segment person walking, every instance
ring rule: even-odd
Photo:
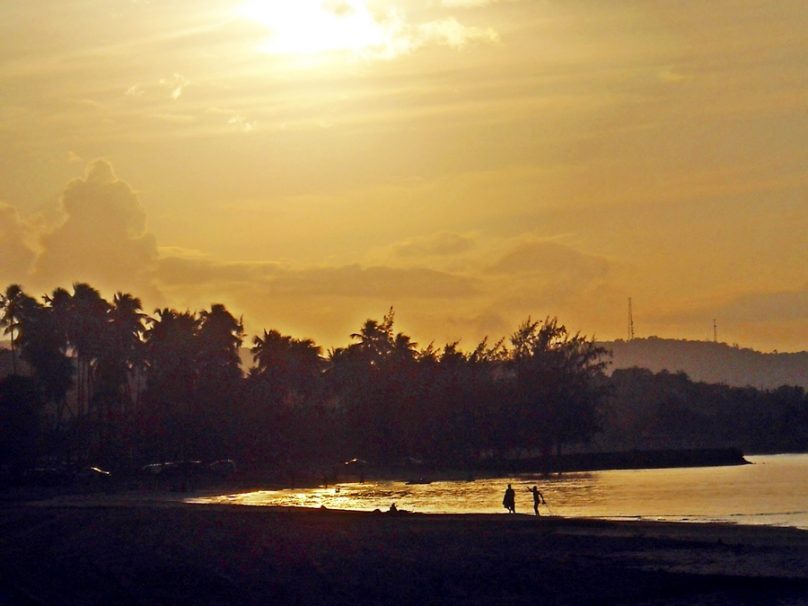
[[[536,516],[540,516],[539,509],[539,504],[545,504],[546,502],[542,494],[535,484],[532,488],[528,488],[528,491],[532,493],[533,499],[533,509]]]
[[[508,485],[503,498],[503,506],[507,509],[509,513],[515,513],[515,492],[510,483]]]

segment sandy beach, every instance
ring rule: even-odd
[[[580,520],[518,515],[439,515],[374,513],[256,507],[193,505],[111,496],[74,501],[0,504],[0,604],[421,604],[638,604],[648,605],[808,604],[808,532],[786,528]]]

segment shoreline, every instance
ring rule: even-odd
[[[10,604],[259,604],[276,603],[327,604],[404,603],[521,603],[525,600],[554,604],[614,603],[667,605],[710,604],[804,603],[808,596],[808,532],[791,528],[733,525],[561,518],[500,514],[398,514],[300,508],[261,507],[99,499],[94,503],[0,504],[0,597]]]

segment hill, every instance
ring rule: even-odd
[[[650,337],[628,341],[620,340],[600,343],[612,352],[611,370],[635,367],[646,368],[654,372],[665,370],[672,372],[684,371],[692,380],[713,383],[722,383],[732,386],[751,386],[762,389],[771,389],[784,385],[797,385],[808,389],[808,352],[786,353],[765,353],[726,344],[706,341],[691,341]]]

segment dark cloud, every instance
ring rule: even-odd
[[[146,216],[135,194],[128,184],[117,178],[111,164],[104,160],[96,160],[89,165],[85,177],[71,181],[66,187],[61,198],[62,223],[41,238],[42,251],[35,263],[34,276],[37,281],[49,286],[85,280],[102,289],[134,291],[141,296],[158,296],[151,280],[157,258],[157,248],[155,238],[146,231]]]

